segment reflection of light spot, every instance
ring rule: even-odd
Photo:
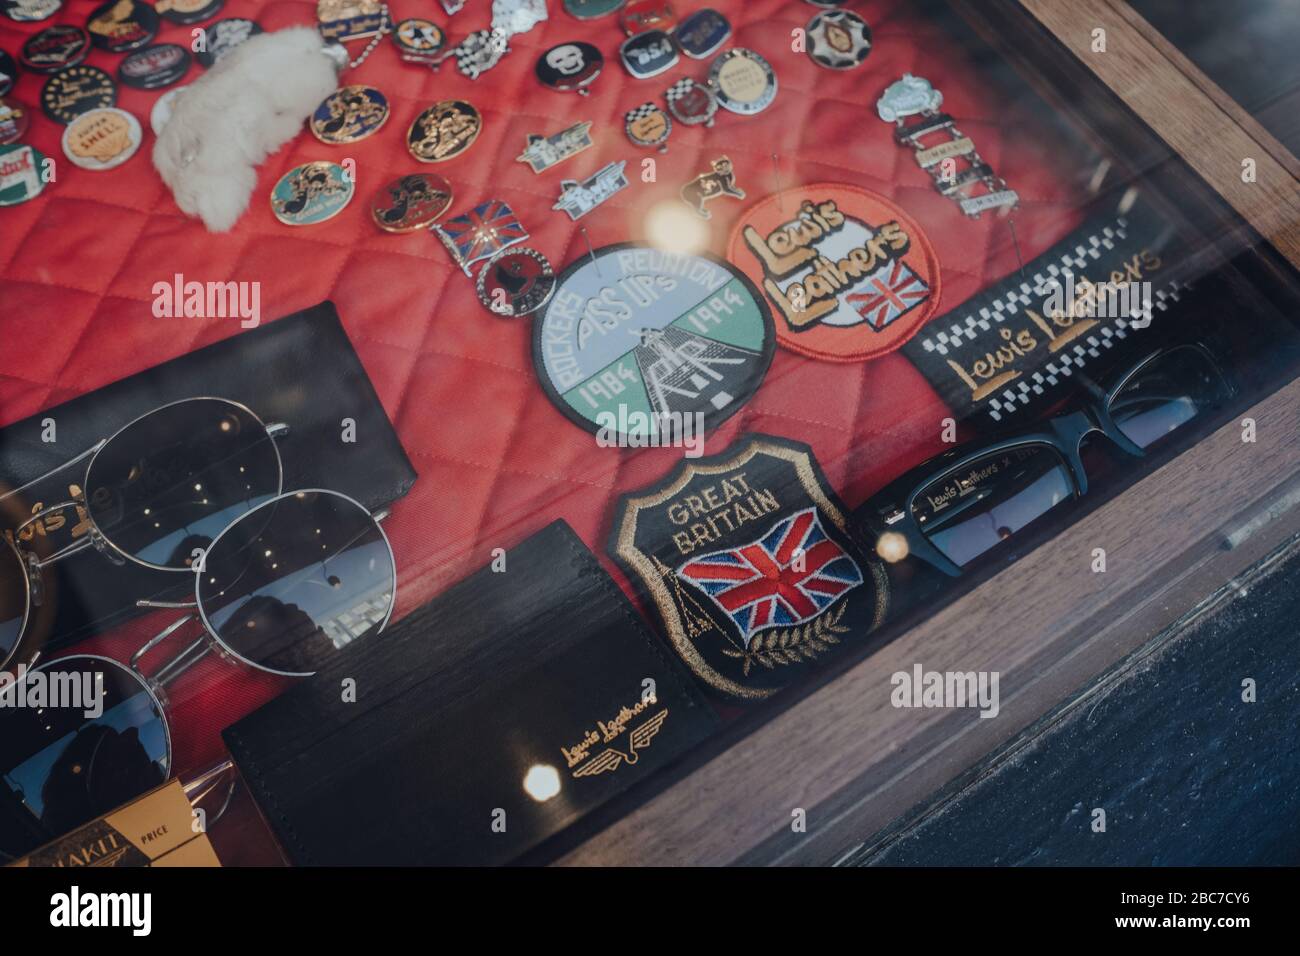
[[[906,538],[898,532],[889,531],[881,534],[877,541],[876,552],[881,559],[889,563],[895,563],[907,557],[909,550]]]
[[[530,797],[539,802],[544,802],[558,795],[560,788],[560,781],[559,774],[554,766],[537,764],[531,767],[524,778],[524,788]]]
[[[202,490],[202,488],[201,484],[195,484],[193,489],[197,492]]]
[[[645,226],[645,236],[651,245],[668,252],[692,254],[702,251],[708,247],[711,238],[708,224],[688,208],[685,204],[668,199],[652,207],[647,214]]]

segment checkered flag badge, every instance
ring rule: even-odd
[[[630,125],[634,124],[658,111],[658,107],[652,102],[646,102],[628,112],[625,117],[626,123]]]
[[[666,92],[666,98],[670,105],[689,94],[695,86],[695,81],[689,78],[683,78],[672,85]]]

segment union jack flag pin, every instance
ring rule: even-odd
[[[504,249],[527,240],[530,235],[508,205],[500,200],[488,200],[466,213],[431,227],[465,275],[473,277],[472,266],[491,258]]]

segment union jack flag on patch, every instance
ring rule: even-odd
[[[489,200],[464,214],[432,227],[466,275],[472,275],[471,266],[494,255],[504,249],[529,238],[529,234],[506,203],[498,200]]]
[[[926,300],[930,295],[930,287],[899,260],[895,260],[867,278],[863,287],[865,291],[851,293],[846,296],[847,303],[855,309],[872,328],[880,330]]]
[[[816,617],[847,592],[863,583],[863,573],[849,554],[825,533],[816,507],[809,507],[780,521],[757,541],[694,559],[677,569],[678,577],[698,587],[737,625],[746,648],[755,634],[764,628],[797,625]]]

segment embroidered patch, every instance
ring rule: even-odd
[[[1110,215],[1095,217],[1027,265],[1023,278],[1019,271],[932,323],[902,349],[959,418],[971,417],[986,428],[1038,416],[1074,388],[1073,375],[1127,345],[1135,329],[1143,329],[1180,299],[1189,288],[1170,277],[1171,263],[1180,257],[1168,247],[1173,236],[1148,209],[1137,205],[1124,216]]]
[[[734,414],[758,388],[770,365],[775,345],[771,314],[757,289],[730,265],[711,256],[670,253],[630,243],[607,246],[580,256],[561,276],[556,291],[541,318],[534,323],[533,352],[537,374],[550,398],[570,420],[593,432],[651,439],[661,435],[660,422],[674,422],[662,416],[702,415],[705,429],[713,428]]]
[[[749,434],[719,456],[684,462],[660,484],[621,498],[608,550],[655,608],[672,645],[697,677],[719,692],[739,699],[761,699],[808,673],[839,648],[859,640],[884,621],[889,589],[883,567],[851,537],[846,509],[832,491],[807,445],[771,436]]]
[[[934,313],[940,302],[940,273],[937,254],[917,223],[896,205],[884,197],[853,185],[823,183],[798,187],[770,196],[747,210],[734,228],[727,257],[761,285],[776,308],[778,341],[789,350],[811,357],[836,362],[860,362],[895,350],[914,335]]]

